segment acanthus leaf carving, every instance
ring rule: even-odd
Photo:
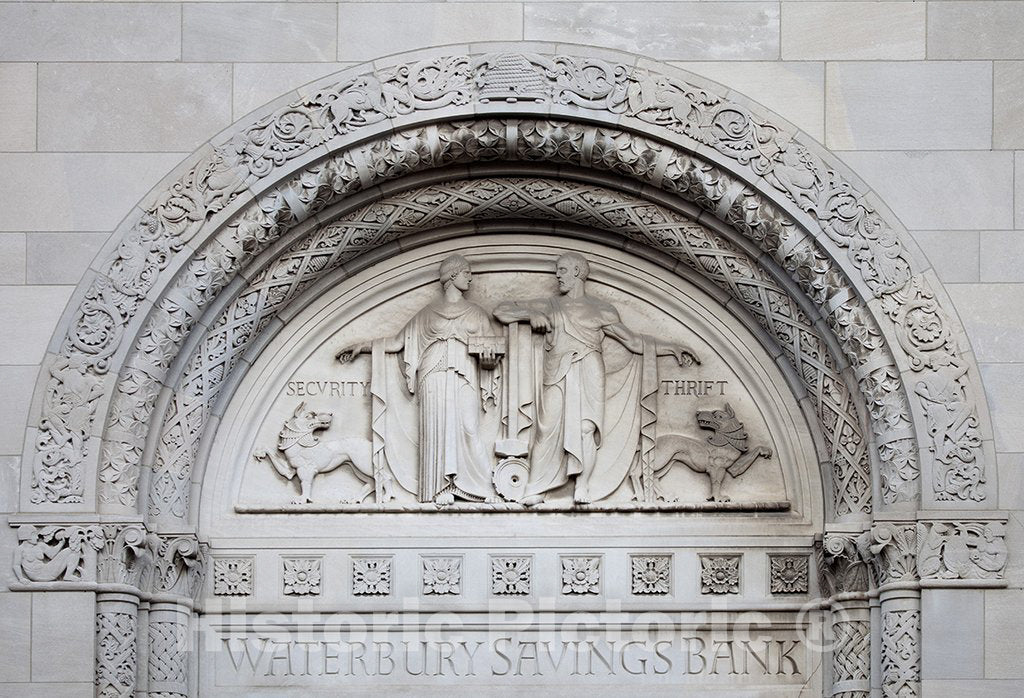
[[[144,580],[148,577],[154,560],[149,535],[142,525],[128,525],[102,524],[103,540],[98,558],[97,581],[103,583],[120,584],[142,589]]]
[[[876,582],[879,587],[896,582],[914,582],[917,578],[917,555],[918,545],[916,523],[877,522],[873,524],[868,533],[868,551]]]
[[[149,550],[154,551],[154,565],[151,583],[151,591],[155,594],[168,594],[196,600],[202,588],[207,560],[207,546],[191,535],[166,535],[150,534],[148,541]]]
[[[818,561],[819,584],[823,598],[828,598],[839,594],[860,593],[866,594],[871,587],[872,573],[868,562],[867,537],[862,533],[826,532],[821,543],[816,546]]]

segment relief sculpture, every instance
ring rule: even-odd
[[[555,267],[559,295],[549,298],[499,304],[494,316],[504,324],[528,322],[535,332],[544,333],[542,372],[536,403],[536,424],[530,449],[530,471],[523,504],[541,503],[548,492],[561,487],[572,477],[575,503],[585,503],[604,498],[619,486],[635,456],[645,460],[653,457],[658,391],[656,356],[673,355],[681,366],[699,362],[690,350],[635,333],[622,323],[615,306],[585,294],[585,283],[591,269],[584,256],[569,252],[558,258]],[[611,366],[603,356],[602,342],[606,337],[617,341],[633,355],[623,365]]]
[[[291,418],[287,420],[279,434],[277,449],[283,457],[259,448],[253,456],[260,461],[269,460],[275,470],[288,481],[297,476],[300,486],[300,496],[293,503],[311,503],[313,483],[317,476],[347,464],[365,485],[352,502],[359,503],[376,490],[377,502],[386,501],[391,498],[391,476],[385,472],[375,472],[371,459],[371,443],[365,439],[351,438],[321,442],[317,433],[331,426],[334,415],[307,409],[305,403],[300,403]]]
[[[397,335],[349,347],[338,353],[339,362],[347,363],[360,353],[371,353],[373,366],[374,431],[384,438],[375,453],[383,451],[392,469],[415,463],[418,450],[419,470],[398,479],[407,483],[417,478],[419,501],[447,505],[457,498],[475,501],[496,499],[491,482],[492,457],[486,447],[484,411],[493,411],[497,384],[495,347],[483,345],[477,354],[477,344],[471,340],[492,337],[497,333],[489,313],[464,297],[472,281],[472,272],[466,259],[454,254],[443,261],[440,269],[443,297],[420,310]],[[402,419],[403,405],[407,414],[410,396],[416,399],[418,432],[414,435],[411,419]]]
[[[635,469],[630,473],[635,493],[639,495],[653,488],[655,498],[663,500],[668,498],[661,488],[659,481],[674,464],[681,463],[695,472],[708,475],[710,482],[710,494],[707,501],[729,501],[729,497],[723,495],[722,488],[727,474],[734,478],[739,477],[760,457],[771,458],[772,450],[763,446],[749,448],[747,444],[748,437],[743,425],[737,418],[731,406],[727,403],[723,409],[697,412],[696,419],[699,426],[714,432],[703,442],[684,435],[668,434],[657,437],[654,459],[653,482]]]
[[[298,479],[301,492],[294,505],[313,504],[313,480],[347,464],[362,488],[355,497],[332,494],[333,501],[358,505],[374,493],[374,505],[449,507],[461,501],[461,508],[584,507],[607,500],[617,507],[664,506],[680,500],[730,502],[723,490],[727,477],[741,478],[759,459],[771,459],[772,448],[749,440],[747,430],[731,404],[717,401],[728,380],[690,382],[718,386],[720,391],[661,391],[663,382],[681,382],[678,376],[719,377],[715,372],[698,374],[698,354],[660,329],[652,337],[631,328],[637,317],[630,309],[588,292],[590,262],[578,252],[566,252],[554,259],[554,295],[530,299],[532,284],[547,284],[548,272],[530,271],[531,284],[510,283],[517,271],[498,272],[481,295],[471,291],[474,270],[461,254],[443,259],[438,274],[442,292],[420,306],[397,332],[381,337],[343,342],[330,374],[289,381],[283,394],[293,396],[300,385],[311,404],[300,403],[279,431],[276,451],[257,449],[252,455],[287,480]],[[676,465],[710,480],[710,492],[692,475],[672,474]],[[706,435],[683,433],[694,418]],[[327,390],[325,386],[350,384],[363,390]],[[353,436],[319,436],[333,427]],[[763,473],[754,478],[764,483],[773,476]],[[381,309],[381,318],[396,317]],[[321,496],[318,506],[329,506]]]

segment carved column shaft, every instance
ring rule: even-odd
[[[191,609],[185,605],[171,601],[151,603],[148,616],[148,660],[147,665],[149,696],[178,697],[185,698],[189,697],[190,635]]]
[[[136,686],[138,611],[139,598],[133,594],[101,592],[96,597],[96,695],[102,698],[127,698],[134,694]]]
[[[844,698],[867,698],[871,691],[871,609],[868,597],[870,582],[870,571],[861,553],[861,530],[826,532],[818,549],[819,579],[823,595],[831,598],[832,649],[832,695]]]
[[[867,598],[851,597],[832,604],[832,635],[833,639],[832,658],[833,681],[832,688],[832,696],[842,698],[865,698],[870,695],[871,635],[870,608]]]
[[[881,657],[882,693],[886,698],[920,696],[920,591],[916,589],[896,589],[884,591],[880,594],[881,608]]]
[[[915,523],[907,521],[883,521],[875,523],[865,535],[867,543],[866,551],[879,589],[880,615],[880,640],[881,684],[882,694],[887,697],[906,697],[920,695],[920,589],[917,566],[918,537]]]

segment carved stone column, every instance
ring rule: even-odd
[[[96,695],[105,698],[125,698],[133,695],[136,689],[138,649],[138,610],[141,596],[140,583],[152,561],[152,555],[146,551],[147,536],[145,529],[139,524],[106,524],[102,526],[103,540],[97,562],[96,633]]]
[[[204,574],[205,548],[193,534],[159,536],[152,583],[152,594],[148,611],[147,660],[145,669],[149,695],[164,698],[178,697],[185,698],[194,693],[191,686],[191,673],[193,604],[201,588]]]
[[[819,569],[822,594],[830,600],[832,635],[832,696],[843,698],[865,698],[870,695],[871,639],[871,613],[868,598],[870,571],[859,550],[860,534],[856,533],[826,533],[819,549]]]
[[[124,698],[133,696],[136,688],[138,611],[139,599],[138,595],[99,592],[96,601],[96,695],[102,698]]]
[[[883,696],[890,697],[918,696],[920,691],[921,642],[920,637],[920,586],[916,565],[917,547],[916,521],[898,522],[875,522],[868,534],[870,558],[877,582],[881,609],[881,683]]]

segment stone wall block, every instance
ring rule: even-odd
[[[982,678],[984,670],[984,589],[923,589],[922,594],[922,634],[925,639],[922,649],[922,679],[969,679]]]
[[[912,60],[925,58],[925,3],[885,2],[782,2],[781,52],[783,60]]]
[[[0,327],[4,328],[0,335],[0,364],[38,364],[44,356],[47,344],[71,294],[73,288],[65,286],[0,286]]]
[[[843,153],[842,157],[874,190],[888,205],[907,228],[956,230],[1012,228],[1012,155],[1008,152],[975,152],[969,151],[913,152],[883,151]]]
[[[0,65],[0,123],[4,124],[0,132],[0,151],[30,151],[36,149],[36,65],[32,63],[9,63]]]
[[[984,1],[960,1],[956,2],[936,2],[928,4],[928,58],[1009,59],[1024,58],[1024,44],[1020,39],[1024,26],[1024,4],[1016,2]]]
[[[938,277],[943,283],[964,282],[977,282],[979,278],[979,233],[975,231],[923,231],[915,230],[910,233],[919,246]]]
[[[1020,229],[1024,229],[1024,152],[1016,152],[1014,155],[1014,174],[1013,178],[1014,184],[1014,227]]]
[[[824,64],[815,62],[688,62],[674,64],[684,69],[706,77],[742,94],[776,112],[816,140],[824,140]]]
[[[779,4],[766,2],[691,2],[638,4],[619,2],[605,3],[528,3],[525,8],[524,39],[587,44],[637,52],[650,57],[671,60],[774,60],[779,58]]]
[[[1021,397],[1021,387],[1024,383],[1024,364],[1000,363],[979,365],[990,411],[997,450],[1004,452],[1024,452],[1024,431],[1020,428],[1024,421],[1024,401]]]
[[[337,9],[332,3],[198,3],[184,5],[182,51],[185,61],[333,61],[337,50]],[[380,36],[377,30],[373,29],[366,32],[370,36]]]
[[[1008,231],[980,231],[979,268],[980,282],[1024,282],[1024,272],[1021,268],[1021,261],[1024,257],[1024,231],[1018,230]]]
[[[95,594],[91,592],[64,592],[58,593],[32,592],[32,601],[31,678],[33,682],[47,681],[58,682],[92,681],[94,668],[95,608]]]
[[[523,39],[523,6],[519,3],[497,2],[493,3],[344,3],[339,5],[338,28],[338,61],[364,61],[403,51],[431,46],[474,41],[507,41]]]
[[[26,235],[22,233],[0,233],[0,278],[4,284],[21,284],[26,282]]]
[[[826,86],[826,146],[835,149],[891,150],[920,149],[989,149],[992,141],[992,67],[987,62],[854,62],[828,64]]]
[[[1024,665],[1021,661],[1021,647],[1024,642],[1024,625],[1019,621],[1024,615],[1024,590],[1018,589],[985,591],[985,668],[987,677],[1001,679],[1024,679]]]
[[[77,284],[111,234],[104,232],[39,232],[27,234],[27,284]]]
[[[1024,284],[951,284],[945,288],[952,299],[970,340],[974,354],[979,362],[1024,362]]]
[[[223,64],[58,64],[41,65],[39,79],[39,146],[41,150],[66,151],[192,151],[231,121],[231,66]]]
[[[0,403],[0,455],[20,455],[22,451],[25,427],[29,414],[29,409],[39,367],[34,365],[0,366],[0,386],[3,386],[3,399]]]
[[[0,61],[173,61],[181,58],[181,7],[172,3],[61,3],[0,3]]]
[[[238,119],[259,107],[305,84],[332,74],[350,65],[345,63],[238,63],[233,66],[232,101],[233,119]]]
[[[5,212],[0,218],[0,230],[21,231],[113,230],[153,184],[183,159],[180,153],[127,154],[123,153],[1,153],[0,158],[0,208]]]
[[[0,456],[0,513],[12,513],[17,511],[21,466],[21,460],[19,456]]]
[[[0,635],[0,682],[26,682],[30,680],[31,624],[32,620],[31,603],[31,595],[15,593],[0,593],[0,616],[3,620],[4,631]]]
[[[1024,61],[996,61],[994,65],[994,120],[993,148],[1024,149]]]

